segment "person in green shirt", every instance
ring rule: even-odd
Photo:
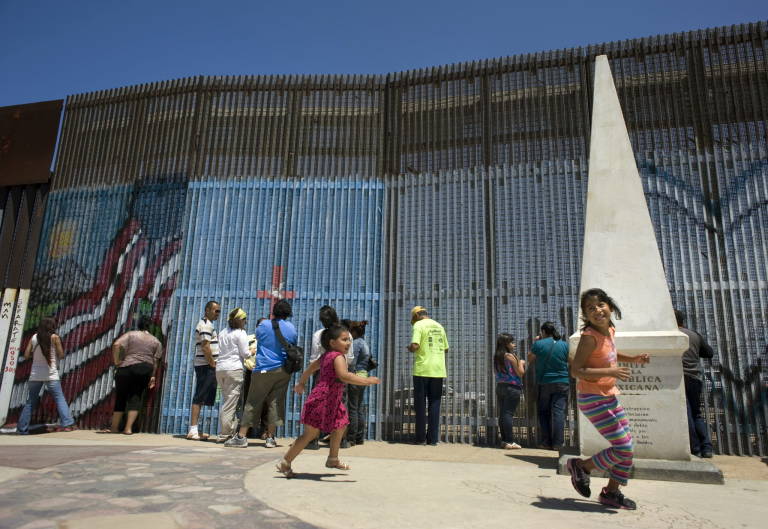
[[[408,350],[414,354],[413,381],[416,430],[415,444],[422,444],[426,443],[433,446],[437,445],[439,438],[439,421],[443,382],[447,375],[445,357],[449,347],[447,338],[444,328],[437,322],[430,318],[426,309],[421,306],[416,306],[411,311],[412,337]]]

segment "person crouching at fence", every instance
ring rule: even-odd
[[[352,345],[351,333],[345,328],[340,326],[333,326],[322,332],[321,342],[326,352],[317,360],[311,363],[301,376],[294,389],[297,394],[304,394],[306,381],[313,372],[320,370],[320,376],[317,384],[312,390],[301,412],[301,422],[304,426],[304,432],[293,444],[285,455],[277,464],[277,470],[288,478],[293,477],[292,462],[305,447],[323,431],[331,432],[329,455],[325,463],[325,467],[348,471],[351,467],[340,460],[338,456],[342,439],[349,421],[346,408],[343,403],[344,384],[366,386],[378,384],[380,380],[376,377],[362,377],[349,372],[345,356]]]
[[[141,407],[145,390],[154,388],[156,372],[163,355],[163,349],[160,341],[149,332],[151,320],[145,316],[138,321],[138,330],[130,331],[119,337],[114,343],[112,349],[114,363],[116,367],[115,378],[115,387],[116,399],[109,433],[117,433],[124,414],[127,411],[123,434],[129,435],[133,433],[132,428]]]
[[[644,364],[649,362],[649,354],[630,356],[617,352],[614,340],[615,330],[611,317],[615,312],[617,319],[621,319],[621,312],[615,301],[602,289],[594,288],[581,294],[580,305],[584,323],[581,336],[571,367],[571,375],[578,379],[577,390],[577,403],[579,409],[611,445],[588,459],[572,458],[566,462],[572,484],[578,493],[586,497],[590,496],[590,472],[598,467],[609,475],[609,482],[599,495],[599,502],[610,507],[634,510],[637,506],[634,501],[625,497],[619,489],[620,485],[626,486],[633,463],[633,442],[627,417],[617,398],[619,391],[615,383],[617,378],[627,381],[630,377],[630,367],[618,367],[618,361]]]
[[[219,344],[219,353],[216,365],[216,381],[221,390],[221,401],[219,415],[220,432],[217,439],[218,442],[224,442],[234,434],[237,423],[236,413],[243,385],[243,362],[252,356],[248,344],[248,337],[244,329],[246,324],[247,313],[239,307],[229,312],[228,321],[228,327],[221,331],[218,336]]]

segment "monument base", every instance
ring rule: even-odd
[[[634,459],[634,466],[630,479],[637,479],[714,484],[724,484],[723,472],[711,463],[694,457],[691,461],[681,461],[650,459]],[[586,456],[566,455],[561,455],[558,462],[558,474],[568,475],[566,464],[568,460],[574,457],[586,458]],[[608,478],[603,471],[597,469],[591,472],[592,478]]]

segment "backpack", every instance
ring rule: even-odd
[[[272,323],[272,327],[278,340],[283,348],[286,352],[286,358],[283,364],[284,369],[289,373],[294,373],[299,371],[303,368],[304,360],[304,353],[303,348],[297,345],[293,345],[286,341],[281,332],[278,320],[273,318]]]

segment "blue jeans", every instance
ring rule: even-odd
[[[442,389],[444,378],[438,378],[417,376],[413,376],[414,390],[415,434],[417,443],[437,444],[439,440],[439,430],[440,408],[442,393]]]
[[[537,402],[540,431],[540,441],[543,445],[557,449],[561,448],[564,444],[564,427],[568,404],[569,390],[569,384],[565,383],[545,383],[538,386],[538,397]]]
[[[346,435],[348,440],[357,444],[361,444],[364,442],[367,426],[367,407],[363,404],[365,392],[368,386],[360,386],[349,384],[347,388],[348,402],[349,426]]]
[[[496,383],[496,392],[498,408],[498,421],[501,438],[502,443],[512,444],[514,442],[513,435],[514,415],[521,399],[522,391],[521,387],[513,384],[505,383]]]
[[[712,453],[713,450],[708,426],[702,413],[701,406],[701,394],[703,386],[703,382],[697,379],[685,376],[684,380],[687,405],[687,409],[689,432],[689,437],[691,453],[698,456],[705,453]]]
[[[72,426],[75,422],[72,416],[62,390],[59,379],[50,381],[28,381],[28,387],[29,397],[22,411],[17,424],[17,433],[22,434],[27,434],[32,413],[39,403],[40,397],[40,390],[44,385],[55,401],[59,416],[59,422],[62,427]]]

